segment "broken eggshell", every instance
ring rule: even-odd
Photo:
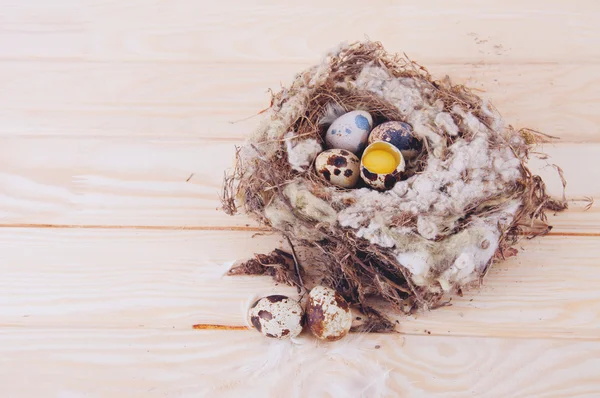
[[[315,168],[320,177],[330,182],[334,185],[344,188],[351,188],[355,186],[359,179],[360,175],[360,161],[357,156],[347,150],[339,149],[330,149],[319,154],[315,161]]]
[[[312,334],[321,340],[334,341],[338,340],[346,336],[350,329],[352,324],[352,314],[349,306],[345,299],[337,292],[330,288],[322,286],[317,286],[310,291],[308,298],[308,303],[306,309],[306,322]]]
[[[400,180],[402,172],[405,170],[406,164],[403,156],[399,149],[387,142],[383,141],[375,141],[366,148],[361,159],[360,171],[363,181],[372,188],[382,191],[393,188],[396,182]],[[374,152],[384,152],[393,158],[395,163],[392,167],[396,166],[388,172],[381,172],[374,169],[370,170],[368,167],[368,162],[364,161]]]
[[[286,296],[280,295],[271,295],[260,299],[255,302],[249,310],[248,317],[251,324],[257,331],[267,337],[282,339],[297,337],[301,332],[303,328],[303,312],[302,308],[298,302]]]
[[[359,153],[366,146],[370,132],[373,126],[373,120],[370,114],[364,111],[351,111],[339,117],[331,124],[326,133],[325,138],[325,142],[328,148],[337,149],[344,149],[355,154]]]

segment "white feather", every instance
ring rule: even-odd
[[[325,111],[319,120],[319,125],[330,125],[334,121],[341,116],[347,112],[339,103],[331,102],[326,105]]]

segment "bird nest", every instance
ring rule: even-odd
[[[318,283],[335,289],[349,302],[368,315],[381,314],[381,308],[407,313],[439,307],[450,297],[481,281],[492,264],[516,253],[514,246],[519,238],[542,235],[550,231],[545,212],[565,210],[567,201],[548,197],[543,180],[526,167],[530,146],[547,139],[546,135],[527,129],[517,130],[506,124],[495,107],[463,86],[452,84],[448,78],[435,81],[426,69],[404,56],[388,54],[380,43],[367,41],[342,46],[328,53],[321,63],[297,75],[292,85],[273,95],[270,107],[264,111],[264,122],[237,152],[235,170],[225,178],[222,200],[224,210],[232,215],[242,209],[263,225],[285,236],[291,245],[290,253],[278,250],[241,263],[230,270],[230,274],[267,274],[277,280],[302,287],[308,283]],[[353,189],[339,188],[317,174],[314,167],[315,158],[325,147],[324,136],[333,115],[354,110],[368,111],[376,125],[389,121],[401,121],[409,124],[415,137],[421,142],[417,155],[408,160],[401,179],[390,190],[378,191],[364,185]],[[380,315],[379,320],[371,325],[371,330],[386,330],[394,327]]]

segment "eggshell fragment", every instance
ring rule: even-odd
[[[266,337],[281,339],[285,339],[295,337],[299,335],[303,328],[303,312],[302,308],[298,302],[286,296],[280,295],[271,295],[257,300],[249,310],[248,316],[250,322],[255,329]]]
[[[352,324],[352,314],[349,306],[345,299],[337,292],[330,288],[322,286],[317,286],[310,291],[308,298],[308,303],[306,309],[306,320],[311,333],[321,340],[334,341],[338,340],[346,336],[350,329]]]
[[[337,186],[345,188],[351,188],[355,186],[359,179],[360,175],[360,161],[357,156],[347,150],[339,149],[332,149],[323,152],[316,157],[315,164],[315,168],[320,177],[328,181]]]
[[[370,114],[364,111],[351,111],[339,117],[331,124],[326,133],[325,141],[328,148],[337,149],[344,149],[356,154],[363,150],[367,143],[369,134],[373,126],[373,120]]]

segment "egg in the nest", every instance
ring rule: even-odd
[[[263,298],[256,301],[249,310],[248,315],[249,321],[256,330],[265,336],[280,339],[285,339],[295,337],[299,335],[303,328],[303,312],[302,308],[298,302],[286,296],[280,295],[271,295]]]
[[[369,134],[373,126],[373,120],[370,114],[364,111],[351,111],[337,118],[329,127],[325,136],[325,142],[328,148],[343,149],[356,154],[364,149],[368,141]]]
[[[359,179],[360,175],[360,161],[356,155],[344,149],[331,149],[323,152],[318,155],[315,161],[315,168],[318,175],[322,178],[330,182],[334,185],[344,188],[351,188],[355,186]]]
[[[322,286],[316,286],[310,292],[308,298],[308,303],[306,309],[306,322],[312,334],[316,337],[322,340],[334,341],[342,338],[348,334],[352,324],[352,313],[346,300],[336,291],[330,288]]]
[[[369,144],[379,141],[388,142],[400,150],[404,158],[409,159],[413,158],[418,155],[422,148],[422,142],[416,138],[411,127],[408,123],[397,121],[389,121],[376,126],[372,131],[369,137]]]
[[[363,181],[372,188],[379,190],[388,190],[394,187],[397,181],[399,181],[406,165],[403,155],[399,149],[390,143],[383,141],[375,141],[366,148],[361,159],[360,171]]]

